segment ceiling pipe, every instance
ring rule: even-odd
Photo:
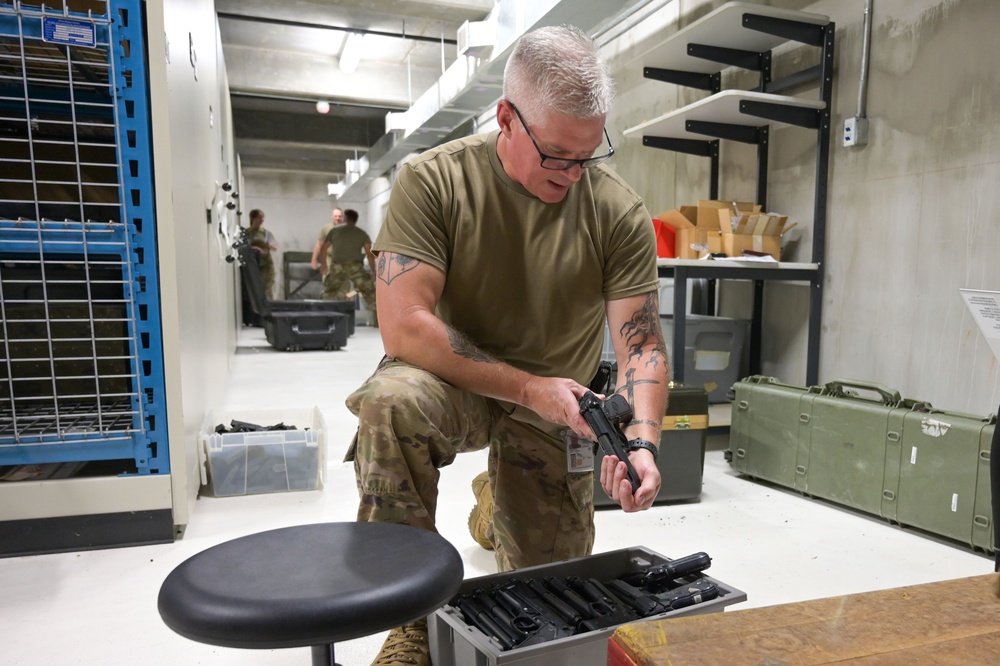
[[[239,97],[253,99],[272,100],[294,102],[302,102],[310,104],[315,104],[318,98],[314,96],[301,96],[271,93],[266,93],[249,91],[231,90],[230,97],[234,98]],[[358,102],[354,101],[348,102],[343,102],[332,100],[327,100],[331,107],[351,107],[382,110],[389,112],[401,111],[405,108],[386,104],[381,104]]]
[[[327,25],[273,18],[223,12],[217,12],[217,18],[238,21],[242,21],[281,25],[290,27],[360,33],[364,34],[422,42],[437,43],[456,45],[458,40],[448,40],[448,39],[407,34],[404,29],[403,33],[398,33],[349,27]]]
[[[502,95],[503,69],[516,41],[522,34],[540,27],[565,23],[572,24],[589,33],[603,30],[611,20],[639,4],[646,4],[648,0],[628,0],[617,6],[604,0],[534,0],[530,4],[514,0],[499,0],[484,22],[496,26],[496,33],[487,55],[485,48],[481,58],[471,55],[459,56],[432,87],[419,97],[406,112],[386,114],[386,134],[373,145],[366,156],[360,160],[361,171],[349,173],[342,196],[371,183],[412,153],[437,145],[457,128],[496,103]]]

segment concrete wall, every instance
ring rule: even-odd
[[[760,3],[829,15],[837,24],[834,98],[820,382],[843,378],[873,381],[894,387],[907,397],[929,401],[939,408],[979,414],[996,411],[1000,396],[997,363],[957,294],[960,287],[1000,289],[1000,263],[992,259],[1000,245],[1000,191],[1000,87],[996,83],[991,29],[1000,25],[1000,4],[989,0],[875,0],[868,107],[872,135],[868,147],[843,148],[839,143],[843,121],[856,113],[862,44],[863,0],[783,1]],[[641,78],[641,55],[681,28],[725,3],[721,1],[673,0],[642,21],[637,13],[629,30],[606,45],[620,91],[608,128],[619,150],[611,163],[645,198],[652,213],[707,197],[707,160],[642,147],[638,139],[624,139],[621,131],[699,98],[704,94]],[[794,261],[809,261],[815,166],[815,134],[809,130],[784,126],[771,132],[768,207],[800,222],[785,258]],[[763,372],[791,384],[804,384],[808,286],[771,283],[765,301]],[[279,178],[263,183],[255,177],[247,182],[247,207],[263,207],[278,240],[307,238],[329,217],[330,202],[320,196],[298,199],[304,187]],[[724,144],[720,197],[738,199],[754,197],[753,149]],[[747,284],[730,282],[722,286],[721,315],[749,317]],[[814,63],[816,50],[791,46],[776,51],[776,74]],[[374,236],[385,199],[383,182],[362,211],[362,225]],[[726,83],[742,84],[747,78],[729,74]],[[815,98],[815,88],[793,93]]]
[[[381,223],[378,207],[368,201],[343,199],[339,200],[329,195],[327,189],[330,179],[320,175],[300,173],[283,173],[248,169],[244,174],[244,186],[246,194],[242,197],[242,226],[249,226],[249,211],[258,208],[265,212],[265,227],[276,236],[279,249],[274,258],[277,272],[274,298],[278,299],[285,298],[283,287],[282,256],[285,251],[312,251],[318,234],[322,227],[330,221],[333,207],[358,210],[360,218],[358,226],[368,232],[373,239]]]
[[[219,231],[226,232],[235,224],[235,215],[224,207],[226,196],[219,185],[237,179],[227,78],[212,0],[161,0],[146,2],[157,220],[168,422],[175,523],[187,524],[186,500],[193,500],[199,488],[196,442],[206,416],[224,397],[230,361],[235,347],[234,265],[226,263],[227,243]]]
[[[995,186],[1000,175],[1000,92],[993,66],[991,29],[1000,25],[1000,4],[986,0],[875,0],[868,110],[872,133],[867,147],[844,148],[839,139],[844,119],[856,114],[862,46],[863,0],[829,2],[770,2],[766,4],[825,14],[837,23],[837,35],[820,382],[846,378],[878,382],[896,388],[905,396],[929,401],[938,408],[981,414],[996,411],[1000,396],[997,363],[957,294],[960,287],[1000,290],[1000,264],[994,259],[1000,244],[1000,194]],[[724,3],[677,0],[608,46],[619,84],[618,104],[610,123],[612,135],[705,95],[641,78],[641,55],[678,30]],[[787,127],[771,131],[768,208],[791,215],[800,225],[798,244],[786,257],[794,261],[809,261],[816,142],[810,130]],[[707,196],[707,160],[642,147],[638,139],[620,139],[622,147],[612,163],[641,192],[653,214]],[[776,283],[766,289],[763,372],[797,385],[804,382],[808,286]],[[754,189],[753,151],[742,146],[724,145],[720,197],[738,199],[752,198]],[[721,314],[749,317],[748,288],[730,283],[722,290]],[[809,49],[789,48],[777,52],[777,69],[810,64]],[[815,88],[795,92],[815,99]]]

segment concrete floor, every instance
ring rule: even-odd
[[[213,647],[193,642],[170,632],[156,613],[156,597],[163,578],[183,560],[215,544],[250,533],[289,525],[354,519],[357,499],[351,466],[340,462],[355,427],[343,399],[371,372],[382,353],[378,330],[360,326],[346,349],[336,352],[280,353],[268,347],[259,328],[242,331],[224,410],[295,410],[318,406],[325,420],[329,456],[324,490],[318,491],[200,499],[192,506],[191,521],[182,539],[172,544],[0,559],[0,636],[4,637],[0,663],[15,665],[70,664],[298,665],[310,662],[308,649],[254,651]],[[596,553],[639,545],[673,558],[704,550],[714,559],[708,574],[747,593],[748,600],[731,608],[735,610],[975,575],[993,571],[992,560],[959,545],[944,543],[881,521],[738,477],[724,460],[726,435],[710,437],[700,501],[659,506],[638,515],[607,509],[598,511]],[[473,501],[468,482],[486,466],[485,452],[462,456],[442,473],[438,523],[441,532],[462,554],[467,578],[496,572],[492,555],[475,545],[465,526]],[[376,653],[385,633],[337,645],[337,660],[344,666],[367,666]]]

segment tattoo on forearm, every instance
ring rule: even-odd
[[[635,401],[635,387],[642,384],[659,384],[659,381],[651,379],[636,379],[635,374],[636,370],[630,367],[625,374],[625,381],[617,388],[616,392],[623,395],[627,399],[628,403],[634,407]]]
[[[463,333],[449,326],[448,332],[453,352],[457,355],[477,362],[495,364],[500,362],[499,360],[479,348]]]
[[[376,277],[386,284],[391,284],[394,279],[416,267],[420,262],[414,258],[399,254],[394,253],[380,252],[377,260]]]
[[[634,313],[631,319],[622,326],[619,333],[629,347],[629,358],[638,357],[641,361],[647,353],[646,346],[653,341],[653,347],[648,350],[648,356],[645,361],[647,367],[657,368],[661,362],[666,363],[666,347],[659,324],[658,301],[655,292],[651,292],[647,297],[642,307]]]
[[[641,420],[632,420],[626,427],[637,425],[651,425],[659,429],[662,427],[662,423],[651,420],[643,419]]]

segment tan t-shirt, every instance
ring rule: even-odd
[[[364,258],[364,247],[371,244],[371,239],[365,231],[353,224],[346,223],[332,227],[325,239],[331,243],[331,249],[329,254],[330,260],[333,264],[362,263]]]
[[[325,241],[330,232],[335,226],[332,221],[324,225],[320,231],[317,240],[321,243]],[[332,263],[332,256],[333,250],[332,246],[327,249],[326,256],[326,263],[328,267]]]
[[[435,266],[448,274],[437,315],[486,351],[520,369],[536,375],[569,377],[585,385],[592,380],[601,357],[606,302],[658,289],[654,229],[639,195],[604,165],[587,170],[559,204],[545,204],[505,174],[496,152],[498,131],[451,141],[410,160],[399,172],[390,197],[386,218],[373,249],[403,254]]]

